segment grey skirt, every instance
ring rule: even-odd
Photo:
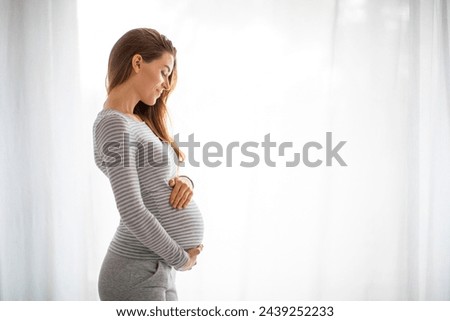
[[[108,250],[106,255],[103,261],[99,276],[98,285],[99,296],[101,301],[129,301],[133,300],[144,301],[174,301],[178,300],[175,283],[176,270],[162,261],[156,261],[145,259],[134,259],[123,257]]]

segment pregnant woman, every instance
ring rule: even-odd
[[[188,177],[178,175],[178,164],[185,157],[168,132],[166,101],[176,82],[176,49],[168,39],[153,29],[142,28],[132,30],[123,35],[112,48],[109,58],[107,80],[107,98],[93,125],[95,163],[109,179],[120,216],[120,223],[104,258],[99,277],[98,289],[101,300],[178,300],[175,283],[176,270],[183,271],[190,270],[196,263],[196,259],[203,248],[203,218],[193,198],[193,183]]]

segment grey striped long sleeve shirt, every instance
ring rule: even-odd
[[[169,179],[176,175],[175,153],[170,145],[161,141],[150,129],[145,122],[138,121],[127,115],[112,109],[103,109],[97,116],[93,126],[94,148],[95,162],[102,172],[109,178],[120,217],[120,223],[108,249],[115,253],[129,258],[162,260],[179,270],[190,258],[185,250],[195,247],[202,243],[203,235],[203,219],[200,211],[193,199],[185,209],[178,210],[171,207],[169,200],[172,189],[168,184]]]

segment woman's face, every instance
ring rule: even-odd
[[[174,58],[170,53],[166,52],[160,58],[147,63],[142,60],[139,63],[140,68],[135,79],[135,84],[137,92],[141,101],[150,106],[154,105],[161,94],[163,90],[169,90],[169,75],[172,73],[174,64]]]

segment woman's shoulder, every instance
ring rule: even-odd
[[[103,123],[114,122],[118,123],[117,122],[125,124],[128,124],[130,121],[129,117],[120,112],[110,108],[103,108],[97,115],[97,117],[94,123],[94,124]]]
[[[129,131],[129,121],[127,117],[119,112],[112,109],[106,109],[104,108],[98,113],[93,125],[94,134],[100,131],[105,132],[103,131],[114,132],[120,132]]]
[[[102,109],[97,115],[97,120],[106,119],[122,119],[126,121],[128,121],[128,120],[127,116],[120,112],[114,109],[110,108],[102,108]]]

